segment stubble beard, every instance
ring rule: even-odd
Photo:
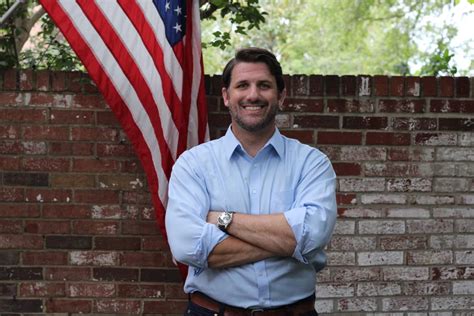
[[[278,111],[278,107],[275,103],[274,105],[268,104],[270,110],[261,121],[252,124],[245,122],[239,114],[230,107],[229,108],[230,113],[232,118],[237,124],[239,126],[243,129],[249,132],[257,132],[262,130],[269,126],[269,125],[274,123],[274,120]]]

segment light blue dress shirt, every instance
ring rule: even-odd
[[[249,156],[229,128],[224,137],[197,146],[183,153],[174,165],[169,185],[169,198],[166,215],[166,223],[168,238],[172,253],[176,260],[190,266],[184,289],[186,293],[199,291],[225,304],[248,308],[266,308],[292,303],[315,293],[316,272],[325,267],[326,257],[323,249],[330,239],[336,219],[335,174],[328,158],[318,150],[281,135],[277,129],[271,138],[255,157]],[[205,222],[209,210],[219,211],[226,210],[248,214],[262,214],[283,213],[294,233],[297,244],[292,257],[276,257],[231,268],[214,269],[208,268],[207,259],[214,247],[229,236],[213,225]]]

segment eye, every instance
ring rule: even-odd
[[[272,86],[268,83],[261,83],[260,82],[259,87],[264,90],[271,89]]]
[[[248,84],[244,82],[240,82],[242,83],[238,83],[236,86],[236,88],[240,89],[245,88],[249,85]]]

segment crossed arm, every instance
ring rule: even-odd
[[[236,266],[257,261],[275,256],[287,257],[292,255],[296,245],[296,241],[292,230],[282,213],[269,215],[251,215],[239,213],[234,213],[233,221],[229,226],[227,231],[230,237],[217,244],[208,256],[208,265],[212,268],[222,268]],[[207,218],[207,223],[216,224],[220,212],[210,211]]]

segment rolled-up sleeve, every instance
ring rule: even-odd
[[[293,231],[296,241],[296,245],[293,256],[296,260],[306,263],[320,264],[321,256],[326,257],[322,251],[329,241],[332,235],[337,215],[337,208],[335,191],[336,187],[336,175],[328,158],[320,155],[312,157],[311,154],[304,167],[301,178],[296,188],[294,202],[291,209],[284,213],[287,221]]]
[[[209,254],[218,243],[229,236],[213,225],[206,222],[207,215],[209,211],[210,203],[204,180],[198,166],[193,158],[192,153],[186,152],[177,160],[173,167],[172,174],[169,183],[168,198],[168,202],[165,219],[168,241],[174,258],[179,262],[192,266],[202,268],[207,267],[207,259]]]

